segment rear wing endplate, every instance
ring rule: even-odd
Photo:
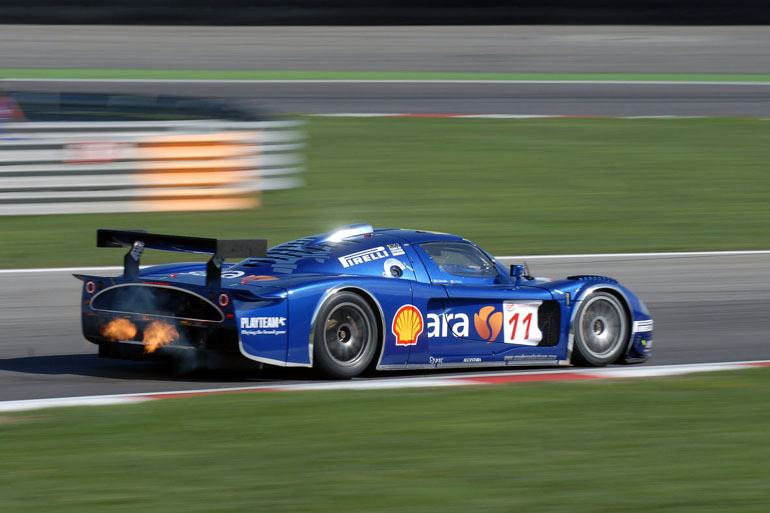
[[[257,258],[266,256],[267,248],[267,239],[218,239],[155,234],[140,230],[121,230],[99,229],[97,233],[97,247],[118,247],[131,248],[124,258],[124,277],[131,280],[137,280],[139,276],[139,261],[145,248],[161,250],[205,254],[213,255],[206,265],[206,286],[210,288],[218,288],[221,283],[221,266],[226,258]]]

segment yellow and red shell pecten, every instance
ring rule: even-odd
[[[421,313],[414,305],[403,305],[396,313],[393,319],[392,327],[392,331],[396,337],[396,345],[416,345],[418,336],[423,332],[424,326],[423,318]]]

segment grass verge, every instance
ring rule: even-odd
[[[538,81],[648,81],[723,82],[770,82],[770,74],[642,74],[620,73],[491,73],[348,71],[298,70],[164,70],[142,69],[7,69],[0,69],[0,76],[4,79],[73,79],[164,80],[421,80],[453,80]]]
[[[770,196],[770,123],[754,119],[527,119],[517,120],[398,118],[311,118],[308,123],[307,184],[304,188],[264,193],[262,209],[251,211],[0,217],[0,267],[120,264],[121,250],[95,249],[96,228],[145,228],[154,232],[227,238],[266,237],[275,244],[353,222],[370,222],[376,227],[418,228],[462,234],[497,255],[640,251],[770,249],[770,208],[766,199]],[[165,258],[179,259],[179,255],[147,256],[146,263]]]
[[[238,512],[248,510],[306,512],[465,512],[470,511],[585,512],[753,512],[763,510],[770,500],[766,479],[770,471],[770,446],[766,442],[770,421],[768,368],[663,379],[589,383],[558,383],[440,389],[236,394],[163,401],[118,407],[56,409],[4,416],[0,421],[0,501],[3,511],[24,512]]]

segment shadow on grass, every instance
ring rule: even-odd
[[[136,381],[158,381],[188,383],[208,383],[215,382],[230,383],[255,382],[282,380],[304,380],[313,379],[314,375],[307,369],[266,368],[262,369],[198,369],[182,366],[172,362],[145,362],[100,358],[94,354],[71,354],[69,355],[34,356],[0,360],[0,372],[4,371],[40,375],[70,375]]]
[[[246,387],[251,386],[275,386],[327,381],[312,369],[269,367],[261,369],[210,369],[180,370],[179,366],[169,362],[147,362],[101,358],[94,354],[66,354],[0,359],[0,380],[3,384],[5,393],[0,394],[0,401],[10,400],[90,395],[103,395]],[[497,368],[440,369],[385,372],[368,372],[353,380],[375,381],[385,379],[406,380],[417,377],[508,373],[512,371],[558,371],[560,368],[524,367],[516,368]],[[5,372],[23,374],[27,376],[15,376]]]

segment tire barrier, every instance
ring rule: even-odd
[[[240,121],[209,119],[205,120],[146,121],[31,121],[5,123],[0,134],[0,215],[80,214],[85,213],[244,209],[259,207],[261,191],[294,188],[302,185],[303,160],[300,153],[305,144],[300,121]]]

